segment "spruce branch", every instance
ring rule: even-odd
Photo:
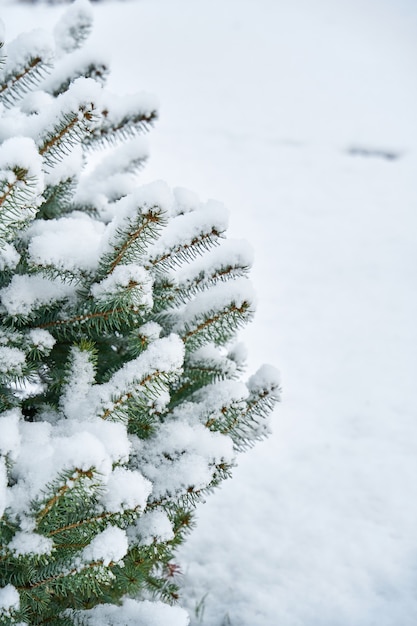
[[[37,86],[45,77],[51,69],[50,61],[46,62],[41,56],[36,55],[29,58],[24,67],[17,67],[6,68],[5,75],[0,86],[0,102],[7,108],[13,107],[17,101],[21,99],[29,92]]]
[[[136,136],[150,130],[158,118],[158,114],[156,110],[150,110],[128,111],[119,115],[112,115],[109,109],[105,108],[99,111],[104,121],[86,140],[85,144],[86,148],[106,147]]]
[[[252,302],[244,301],[238,305],[232,303],[219,311],[213,309],[205,314],[201,322],[198,317],[185,323],[181,329],[180,334],[188,350],[194,350],[207,343],[222,344],[226,343],[232,339],[239,328],[243,327],[253,316]]]
[[[82,104],[78,107],[78,111],[71,113],[64,113],[54,125],[52,129],[47,131],[45,135],[39,143],[39,154],[44,158],[46,167],[52,168],[67,155],[68,155],[73,147],[81,142],[91,130],[92,126],[97,120],[95,105],[91,103],[87,105]]]
[[[179,244],[164,252],[151,257],[145,267],[148,269],[152,269],[158,272],[165,272],[170,269],[178,267],[184,263],[192,261],[199,255],[209,250],[218,243],[218,239],[224,235],[216,227],[212,227],[209,232],[205,232],[193,238],[189,242]]]

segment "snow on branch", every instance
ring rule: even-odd
[[[45,31],[37,30],[31,33],[18,36],[6,49],[6,62],[0,77],[0,100],[8,109],[12,106],[39,83],[50,69],[54,56],[54,48],[52,39]]]

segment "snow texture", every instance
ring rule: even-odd
[[[164,511],[157,510],[153,511],[150,511],[142,515],[133,526],[129,527],[128,531],[128,537],[133,545],[141,544],[144,545],[150,545],[154,542],[164,542],[172,540],[174,538],[174,534],[171,521],[169,519],[167,514]]]
[[[143,307],[151,309],[153,304],[152,294],[153,282],[152,278],[149,273],[142,267],[135,264],[118,265],[110,275],[97,284],[92,285],[91,290],[92,295],[96,300],[105,302],[124,292],[128,287],[131,295],[131,301],[135,308]]]
[[[71,365],[67,377],[67,382],[61,396],[61,407],[63,412],[67,418],[77,420],[80,415],[80,411],[88,396],[95,378],[95,370],[92,362],[90,352],[81,350],[76,347],[72,347],[71,352]]]
[[[70,285],[62,283],[60,280],[52,280],[36,275],[15,275],[8,286],[0,290],[0,299],[3,306],[9,315],[19,315],[27,317],[38,308],[51,302],[64,300],[73,294],[74,290]]]
[[[28,334],[32,345],[41,352],[48,353],[52,349],[56,342],[55,338],[47,331],[43,329],[39,329],[35,328],[30,330]]]
[[[0,249],[0,271],[3,271],[7,269],[14,269],[17,265],[20,259],[20,256],[16,250],[12,245],[7,243],[3,243],[2,247]]]
[[[22,532],[18,531],[8,545],[8,548],[17,556],[30,554],[35,555],[50,554],[53,548],[53,543],[52,539],[36,533],[28,532]]]
[[[161,602],[137,601],[132,599],[126,598],[120,608],[114,605],[105,604],[98,606],[89,611],[80,612],[80,615],[85,619],[88,626],[100,626],[105,623],[109,626],[165,626],[168,624],[171,626],[188,626],[189,620],[187,614],[183,609],[166,605]]]
[[[40,29],[36,29],[28,33],[24,33],[16,37],[11,43],[6,46],[7,61],[6,62],[6,73],[11,70],[15,73],[22,73],[33,58],[40,57],[46,63],[51,63],[54,58],[54,44],[51,35],[46,31]]]
[[[104,225],[96,220],[91,219],[88,215],[76,212],[70,216],[46,221],[35,221],[28,232],[30,238],[29,251],[29,257],[32,264],[46,267],[51,266],[61,270],[68,270],[75,273],[79,271],[92,271],[97,267],[101,242],[104,230]]]
[[[166,495],[179,495],[191,487],[191,491],[197,492],[207,486],[214,476],[216,469],[216,464],[227,463],[231,464],[235,460],[231,439],[217,432],[210,432],[203,424],[195,423],[195,419],[179,419],[178,415],[174,422],[167,422],[161,425],[154,437],[137,443],[134,452],[138,464],[145,477],[151,481],[153,486],[152,497],[157,500]]]
[[[117,512],[136,509],[138,507],[145,508],[148,497],[152,490],[152,486],[150,482],[144,478],[139,472],[126,469],[121,467],[116,467],[113,471],[110,476],[107,483],[107,489],[101,500],[106,510],[112,512]]]
[[[74,419],[57,421],[54,425],[44,422],[30,423],[19,421],[17,430],[16,426],[19,417],[16,411],[2,416],[5,436],[3,445],[5,450],[9,451],[14,462],[10,472],[13,484],[6,492],[11,516],[20,517],[28,511],[33,500],[42,496],[47,485],[65,471],[71,470],[75,467],[82,471],[88,471],[93,468],[99,474],[104,485],[112,476],[112,468],[115,463],[127,463],[131,446],[124,426],[118,423],[78,421]],[[130,493],[125,479],[124,493],[120,493],[120,504],[132,502],[142,505],[149,490],[147,483],[138,475],[138,483]],[[33,530],[29,525],[28,530]]]
[[[107,230],[107,237],[110,247],[116,239],[116,233],[119,229],[124,231],[137,216],[138,208],[143,213],[152,208],[159,208],[163,214],[169,214],[173,205],[173,195],[167,184],[162,181],[158,181],[136,188],[134,192],[128,196],[115,203],[114,212],[115,217]]]
[[[19,424],[20,413],[16,408],[2,413],[0,417],[0,427],[1,431],[0,448],[0,453],[3,455],[9,455],[11,459],[16,458],[20,447],[20,436],[18,424]]]
[[[0,373],[7,373],[12,372],[16,376],[21,376],[23,371],[23,367],[25,363],[25,353],[21,350],[17,348],[12,348],[4,346],[5,347],[0,347]]]
[[[125,530],[112,526],[110,526],[96,536],[83,551],[81,558],[83,562],[92,562],[90,563],[101,562],[107,567],[112,562],[117,563],[126,555],[128,548],[128,542]]]

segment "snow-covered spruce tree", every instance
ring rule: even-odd
[[[277,373],[266,365],[245,384],[241,380],[245,352],[235,342],[238,329],[253,317],[253,296],[247,276],[251,255],[244,243],[224,240],[227,219],[223,206],[212,201],[202,205],[192,193],[177,189],[173,193],[162,183],[136,188],[136,175],[147,156],[141,133],[157,118],[153,100],[145,95],[117,98],[103,89],[108,65],[81,47],[91,28],[90,9],[84,4],[74,4],[58,25],[52,38],[39,31],[21,36],[3,48],[0,88],[0,404],[0,624],[90,625],[184,626],[188,619],[184,611],[172,605],[178,597],[174,552],[191,526],[194,503],[230,474],[236,453],[267,434],[267,416],[278,397]]]

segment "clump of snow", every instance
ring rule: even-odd
[[[223,380],[204,387],[195,392],[192,397],[193,401],[198,402],[205,407],[207,411],[213,412],[220,411],[225,407],[242,402],[248,397],[248,389],[246,385],[239,381]]]
[[[27,174],[24,181],[18,181],[18,185],[25,187],[25,191],[31,195],[27,197],[27,204],[36,203],[37,198],[43,192],[44,186],[44,182],[42,170],[42,159],[33,140],[28,137],[12,137],[4,141],[0,146],[0,179],[7,179],[10,184],[17,180],[11,171],[16,168],[26,170]],[[30,180],[30,186],[26,183]]]
[[[132,193],[113,204],[111,212],[101,217],[113,220],[108,224],[105,236],[103,240],[103,253],[107,252],[117,245],[120,232],[127,233],[130,229],[135,227],[138,217],[152,210],[163,218],[171,212],[174,202],[173,196],[171,191],[167,184],[162,181],[158,181],[135,189]]]
[[[175,421],[162,424],[155,435],[151,438],[140,443],[135,452],[137,462],[144,475],[151,480],[153,485],[152,496],[156,500],[168,495],[173,496],[190,492],[196,492],[207,487],[213,478],[216,464],[225,463],[232,463],[234,459],[233,447],[230,438],[217,432],[211,432],[204,425],[197,423],[192,424],[182,420],[176,419]]]
[[[19,430],[19,421],[21,417],[20,411],[17,409],[12,409],[5,412],[0,415],[0,430],[1,434],[0,443],[0,453],[4,455],[9,455],[13,460],[17,457],[20,447],[20,442],[21,440]]]
[[[33,58],[40,57],[45,64],[51,64],[54,58],[54,43],[50,34],[46,31],[40,29],[36,29],[31,32],[22,34],[17,37],[11,43],[7,45],[6,51],[7,55],[6,68],[6,74],[10,71],[16,73],[20,73],[25,70]]]
[[[89,545],[85,547],[80,558],[85,562],[102,562],[106,567],[111,563],[116,563],[122,560],[128,550],[128,541],[125,531],[117,527],[110,526],[92,539]]]
[[[202,316],[206,315],[211,312],[222,311],[233,305],[238,310],[247,304],[249,313],[254,313],[256,297],[253,288],[249,280],[245,277],[241,277],[231,282],[216,284],[198,295],[180,310],[177,323],[173,326],[173,331],[183,334],[187,328],[193,325],[196,320],[201,320]]]
[[[279,391],[280,385],[280,375],[278,370],[273,365],[265,364],[260,367],[256,373],[249,378],[247,385],[251,393],[258,393],[275,391]]]
[[[57,93],[65,81],[72,81],[75,77],[84,76],[89,73],[90,68],[95,67],[99,72],[89,76],[102,83],[108,72],[108,57],[95,49],[87,48],[83,48],[61,58],[54,64],[54,68],[47,78],[42,83],[42,88],[50,93]]]
[[[94,467],[102,474],[104,480],[110,475],[113,465],[117,463],[124,463],[128,461],[131,445],[124,425],[120,423],[95,419],[90,421],[63,420],[57,423],[55,445],[64,449],[68,447],[68,451],[62,453],[60,457],[58,449],[57,456],[60,461],[54,460],[58,467],[79,467],[83,469]],[[82,441],[79,451],[77,449],[78,441]],[[86,444],[82,442],[85,436]]]
[[[145,545],[150,545],[154,542],[167,542],[174,538],[173,526],[166,512],[158,510],[154,510],[143,514],[134,525],[129,527],[127,531],[129,542],[134,545],[140,544]]]
[[[0,589],[0,616],[4,618],[10,617],[13,612],[19,610],[20,606],[20,596],[15,586],[9,584],[4,587]]]
[[[80,415],[80,409],[87,398],[95,378],[95,369],[91,358],[91,354],[86,350],[82,350],[75,346],[71,348],[70,357],[70,367],[67,376],[67,382],[64,386],[60,401],[61,408],[67,418],[77,420]]]
[[[80,611],[79,614],[83,621],[89,626],[101,626],[104,624],[111,626],[188,626],[189,622],[189,618],[185,610],[179,607],[174,606],[170,606],[161,602],[139,601],[125,597],[120,607],[110,604],[105,604],[99,605],[88,611]]]
[[[41,306],[69,298],[74,292],[74,288],[58,280],[52,280],[36,275],[15,275],[8,286],[0,290],[0,299],[3,306],[9,315],[15,315],[28,316]]]
[[[32,346],[41,352],[45,353],[49,353],[55,344],[56,340],[49,332],[43,329],[37,328],[29,330],[28,336]]]
[[[138,507],[144,509],[146,505],[147,499],[152,490],[152,486],[150,482],[142,476],[140,472],[131,470],[121,467],[116,467],[110,475],[106,486],[106,490],[101,499],[101,501],[106,511],[115,512],[122,512],[129,509],[132,510]]]
[[[152,294],[153,282],[152,278],[148,271],[142,267],[134,264],[117,265],[112,273],[100,282],[92,285],[91,292],[94,298],[99,301],[108,301],[121,294],[129,289],[130,298],[132,305],[138,308],[141,307],[152,308],[153,302]]]
[[[8,494],[12,515],[19,517],[30,509],[30,503],[45,492],[45,487],[62,472],[76,468],[82,471],[89,471],[94,467],[94,474],[100,475],[100,479],[104,484],[111,474],[114,464],[127,462],[131,446],[125,428],[122,424],[109,422],[89,422],[63,419],[51,424],[44,422],[19,422],[20,445],[17,451],[17,437],[13,431],[14,464],[10,470],[14,485],[8,489]],[[93,476],[92,480],[98,480]]]
[[[27,122],[26,132],[30,134],[39,146],[43,145],[49,133],[53,134],[65,115],[74,115],[80,114],[80,120],[83,119],[83,124],[91,130],[95,127],[99,120],[98,109],[102,96],[102,87],[98,82],[90,78],[80,77],[73,81],[67,91],[59,95],[46,110],[41,112],[36,116],[32,116]],[[61,141],[55,142],[44,156],[49,157],[50,165],[61,160],[63,155],[69,150],[62,151],[62,145],[65,140],[64,136]],[[87,111],[91,114],[88,119],[81,113]],[[72,140],[72,144],[78,143]],[[52,169],[48,165],[48,169]],[[95,115],[92,115],[94,110]]]
[[[0,247],[0,271],[4,271],[7,269],[14,269],[17,265],[20,259],[20,256],[13,245],[3,241]]]
[[[31,532],[18,531],[8,545],[8,547],[16,556],[32,554],[33,555],[41,555],[50,554],[53,548],[53,540],[37,533]]]
[[[22,374],[26,359],[24,351],[14,347],[1,346],[0,349],[0,373],[15,376],[21,376]]]
[[[227,378],[233,378],[237,373],[238,369],[235,360],[229,357],[229,355],[225,356],[215,345],[210,343],[196,350],[187,356],[187,365],[192,367],[213,368],[218,369],[221,373],[221,375]]]
[[[121,96],[114,94],[106,94],[102,104],[106,107],[106,120],[109,125],[116,127],[124,120],[130,118],[134,118],[140,111],[144,114],[150,114],[158,109],[158,99],[152,94],[141,92],[140,93],[128,94]]]
[[[160,325],[155,322],[149,322],[144,324],[138,328],[137,335],[139,339],[144,340],[148,342],[152,342],[159,339],[162,329]]]
[[[68,90],[58,96],[55,101],[57,110],[63,113],[71,113],[81,107],[87,107],[91,106],[91,103],[100,103],[103,95],[103,90],[101,85],[91,78],[80,77],[72,82]]]
[[[43,221],[39,220],[34,222],[28,232],[30,239],[28,250],[31,263],[41,266],[52,266],[62,270],[68,270],[75,273],[81,271],[92,271],[96,268],[98,261],[98,254],[105,225],[80,212],[76,212],[67,217]]]
[[[218,237],[222,235],[227,228],[228,222],[228,213],[223,204],[214,201],[210,201],[206,203],[199,205],[198,210],[180,214],[171,219],[159,238],[149,249],[148,254],[151,262],[163,257],[171,252],[200,238],[209,236]]]
[[[90,396],[92,409],[97,416],[107,412],[111,413],[115,406],[116,398],[122,399],[129,393],[141,393],[140,385],[142,380],[155,374],[159,377],[163,373],[171,374],[179,372],[182,366],[184,357],[184,344],[177,335],[173,334],[167,337],[152,342],[145,351],[135,359],[124,364],[112,377],[109,382],[94,386]],[[169,401],[169,397],[162,388],[157,395],[161,394],[165,402]]]
[[[198,195],[194,192],[182,187],[177,187],[173,189],[175,200],[175,207],[173,213],[174,215],[178,215],[190,212],[196,210],[200,204],[200,200]]]

